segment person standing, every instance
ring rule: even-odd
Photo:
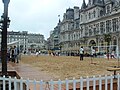
[[[81,46],[80,51],[80,60],[83,60],[84,51],[83,46]]]
[[[112,58],[116,59],[115,56],[115,52],[116,51],[112,50],[111,56],[111,60]]]
[[[14,52],[14,48],[12,48],[11,51],[11,56],[12,62],[16,63],[15,62]]]
[[[91,50],[91,64],[97,64],[93,62],[93,58],[96,56],[96,52],[94,48],[94,46]]]
[[[95,57],[96,52],[94,48],[91,50],[91,57]]]
[[[19,63],[18,58],[18,53],[19,55],[18,50],[18,49],[15,45],[14,47],[14,58],[17,63]]]

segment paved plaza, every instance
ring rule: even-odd
[[[21,63],[18,64],[18,63],[9,62],[9,63],[7,63],[7,66],[9,71],[14,71],[15,70],[21,78],[22,77],[23,79],[28,79],[28,78],[32,80],[36,79],[36,80],[44,80],[44,81],[47,81],[50,80],[51,78],[54,78],[52,76],[47,75],[46,73],[43,72],[39,72],[37,69],[33,68],[30,65],[27,64],[21,64]],[[1,66],[1,65],[0,66]],[[1,68],[1,67],[0,68]]]

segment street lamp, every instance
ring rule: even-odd
[[[1,53],[2,67],[2,75],[7,75],[7,31],[8,25],[10,22],[10,20],[8,20],[8,5],[10,1],[11,0],[2,0],[4,5],[4,10],[3,17],[3,21],[2,25],[3,23],[2,34],[1,48]]]
[[[3,23],[4,19],[2,14],[0,21],[0,29],[3,30]],[[7,19],[7,28],[9,28],[10,22],[9,16]]]

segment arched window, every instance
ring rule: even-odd
[[[93,40],[92,39],[89,43],[90,46],[96,46],[96,42]]]

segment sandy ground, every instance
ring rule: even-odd
[[[48,74],[47,75],[55,77],[53,79],[53,80],[57,80],[60,79],[65,80],[65,78],[72,79],[73,79],[73,77],[77,78],[89,76],[89,77],[93,76],[104,75],[108,75],[113,74],[113,72],[107,71],[107,67],[108,68],[116,66],[119,66],[118,61],[118,59],[110,59],[108,60],[104,58],[94,58],[92,59],[89,57],[83,59],[85,60],[81,61],[80,62],[79,57],[67,56],[38,56],[38,57],[34,55],[22,55],[21,59],[21,63],[28,64],[32,67],[36,69],[36,70],[40,72],[44,72]]]

